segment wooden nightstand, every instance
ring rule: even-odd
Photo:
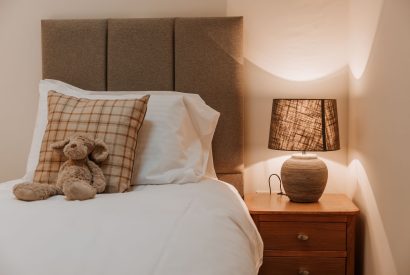
[[[286,196],[272,195],[260,193],[258,194],[249,194],[245,195],[245,201],[264,242],[264,262],[258,274],[263,275],[354,275],[355,237],[356,217],[360,210],[343,194],[324,194],[318,203],[292,203]]]

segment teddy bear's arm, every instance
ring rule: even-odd
[[[97,190],[97,193],[101,193],[104,192],[106,185],[105,177],[104,176],[102,171],[100,167],[92,161],[88,160],[87,163],[89,168],[91,172],[93,177],[91,185]]]

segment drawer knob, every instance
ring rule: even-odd
[[[302,275],[309,275],[310,273],[308,270],[302,269],[298,271],[300,272],[297,274]]]
[[[305,234],[298,234],[297,237],[297,239],[303,241],[307,241],[309,238],[309,236]]]

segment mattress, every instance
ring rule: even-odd
[[[229,185],[216,180],[206,179],[201,182],[179,185],[175,184],[148,186],[139,186],[130,192],[119,194],[99,194],[95,199],[86,201],[67,201],[60,195],[44,201],[26,202],[16,200],[11,192],[12,186],[21,180],[17,180],[0,184],[0,275],[74,275],[113,274],[126,275],[131,274],[202,275],[247,275],[256,274],[262,262],[263,245],[259,234],[242,200],[236,190]]]

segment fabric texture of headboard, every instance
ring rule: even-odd
[[[221,113],[213,142],[214,165],[219,179],[232,184],[243,194],[243,162],[244,131],[242,73],[242,17],[217,17],[213,18],[156,18],[122,19],[70,20],[42,20],[42,42],[43,78],[58,79],[87,90],[116,91],[172,90],[199,94],[209,105]]]

